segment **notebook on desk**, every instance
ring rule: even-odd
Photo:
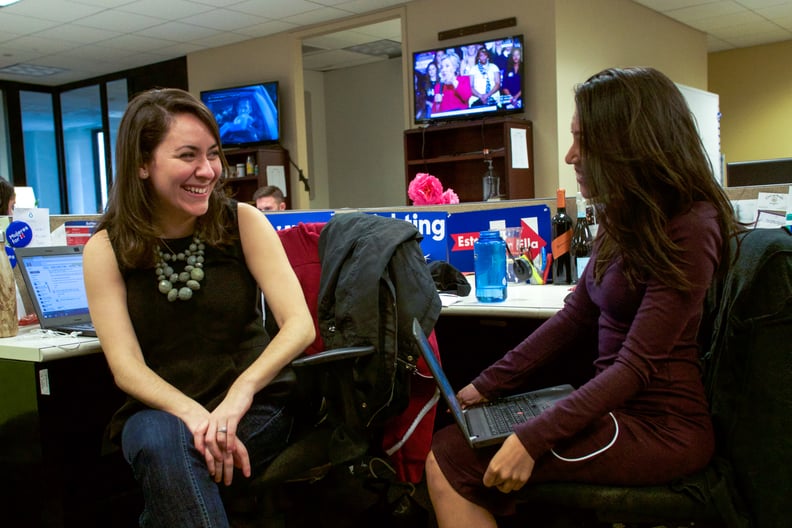
[[[83,258],[81,245],[71,246],[27,247],[15,249],[17,261],[40,325],[42,329],[54,330],[68,333],[79,332],[85,336],[97,336],[90,318],[83,276]]]
[[[529,420],[571,393],[575,389],[570,385],[561,385],[501,398],[497,400],[463,409],[457,400],[456,395],[429,343],[418,321],[414,319],[412,330],[422,355],[434,378],[439,390],[456,422],[472,447],[481,447],[502,443],[512,432],[512,426]]]

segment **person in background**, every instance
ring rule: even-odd
[[[440,49],[435,52],[435,57],[434,62],[439,72],[442,59],[448,54],[447,50]]]
[[[440,80],[435,90],[435,104],[432,111],[433,114],[441,112],[464,109],[469,108],[469,101],[471,94],[471,87],[470,78],[466,76],[458,75],[459,65],[459,59],[457,55],[453,54],[445,54],[440,61],[440,71],[439,76]]]
[[[471,106],[482,106],[494,105],[501,106],[500,96],[501,80],[501,76],[500,69],[494,64],[490,62],[490,57],[489,53],[485,47],[481,47],[478,51],[477,56],[477,62],[470,75],[472,95],[477,99],[472,102]]]
[[[517,109],[522,108],[522,65],[521,48],[514,46],[511,51],[505,69],[503,81],[502,92],[507,97],[503,98],[509,101],[504,104],[509,108]]]
[[[16,197],[14,186],[2,177],[0,177],[0,214],[12,216],[15,205]]]
[[[232,121],[224,123],[220,128],[220,133],[222,137],[234,136],[239,141],[255,141],[260,139],[253,125],[256,119],[253,113],[253,105],[250,98],[245,97],[240,99],[237,105],[237,113]]]
[[[432,108],[435,98],[435,91],[438,85],[439,80],[438,67],[434,62],[430,62],[427,66],[425,74],[422,77],[420,81],[420,95],[424,102],[423,113],[422,118],[430,118]]]
[[[508,58],[510,55],[511,49],[504,44],[503,40],[495,40],[488,49],[490,56],[491,62],[497,66],[502,73],[505,69]]]
[[[220,486],[244,485],[244,478],[259,473],[287,444],[293,420],[272,386],[280,372],[315,338],[313,324],[298,283],[276,233],[265,217],[250,205],[230,200],[218,184],[227,164],[220,148],[220,135],[212,113],[192,95],[176,88],[142,92],[130,102],[120,124],[117,142],[117,172],[107,208],[84,250],[84,276],[91,316],[116,383],[128,396],[126,403],[112,416],[110,438],[118,442],[142,489],[145,505],[139,521],[142,527],[229,526]],[[263,327],[260,287],[280,329],[271,339]]]
[[[436,432],[426,466],[429,492],[440,527],[464,526],[495,527],[497,517],[514,513],[513,492],[537,482],[562,481],[628,485],[652,485],[668,482],[704,468],[714,452],[713,428],[702,383],[697,335],[705,294],[715,275],[729,267],[729,240],[739,229],[727,196],[715,180],[693,118],[682,94],[668,77],[651,67],[603,70],[576,88],[571,147],[564,159],[573,166],[582,195],[596,204],[600,226],[590,263],[563,309],[456,394],[463,408],[519,390],[536,368],[554,359],[567,366],[594,356],[594,376],[538,417],[518,425],[501,446],[472,450],[455,425]]]
[[[473,75],[473,71],[476,66],[477,56],[477,52],[481,47],[477,44],[471,44],[460,48],[461,56],[460,63],[458,69],[459,75],[469,76]]]
[[[255,191],[252,197],[257,209],[261,211],[280,211],[286,209],[286,204],[284,200],[284,195],[280,188],[272,185],[270,185],[261,187]]]

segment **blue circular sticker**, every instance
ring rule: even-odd
[[[28,246],[31,243],[33,235],[32,228],[26,222],[20,221],[12,221],[6,229],[6,240],[9,245],[14,248],[20,248]]]
[[[12,269],[16,266],[17,262],[16,256],[13,248],[4,245],[4,248],[9,260]]]

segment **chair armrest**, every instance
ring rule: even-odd
[[[298,358],[292,361],[291,365],[296,368],[313,366],[337,361],[347,359],[351,359],[371,355],[375,352],[375,348],[372,344],[367,346],[347,347],[328,350],[315,354]]]

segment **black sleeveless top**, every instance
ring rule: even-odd
[[[159,290],[154,268],[126,270],[123,274],[127,290],[127,304],[132,323],[147,365],[159,375],[187,395],[211,410],[221,402],[231,384],[258,357],[269,342],[262,319],[260,290],[246,265],[238,231],[236,201],[229,203],[234,221],[233,243],[219,248],[205,245],[205,276],[190,300],[170,302]],[[127,418],[146,406],[130,397],[112,419],[110,432],[111,438],[117,439]],[[174,252],[185,250],[194,239],[190,237],[165,241]]]

